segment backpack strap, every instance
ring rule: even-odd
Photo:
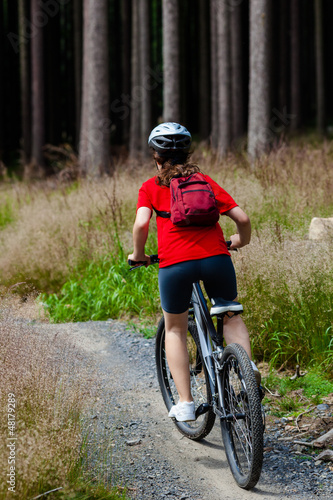
[[[160,211],[158,210],[153,207],[154,212],[155,210],[156,215],[161,217],[164,218],[170,218],[171,214],[170,212],[164,211]]]

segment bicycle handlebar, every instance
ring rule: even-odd
[[[130,268],[130,271],[134,270],[143,266],[146,266],[147,262],[148,261],[134,261],[129,259],[128,262],[129,265],[133,267]],[[155,264],[159,262],[159,259],[157,254],[152,254],[154,255],[150,255],[150,264]],[[229,249],[230,249],[231,241],[226,241],[227,247]],[[235,251],[237,251],[237,249],[232,250]]]

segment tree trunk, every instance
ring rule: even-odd
[[[291,120],[290,127],[292,131],[299,129],[301,121],[301,55],[300,26],[300,0],[291,0],[290,8],[291,7],[290,15],[291,21],[291,65],[290,74],[291,96],[291,114],[293,115],[293,119]]]
[[[288,0],[281,0],[280,4],[279,21],[279,77],[278,100],[280,110],[286,109],[288,105],[288,93],[287,89],[288,81],[288,64],[289,60],[288,51],[288,23],[289,17]]]
[[[4,106],[5,98],[5,90],[4,79],[0,77],[0,179],[2,172],[2,167],[1,163],[5,146],[4,130],[5,126],[5,104]],[[4,37],[2,35],[0,38],[0,67],[3,68],[5,67],[4,40]],[[6,27],[4,21],[4,15],[3,2],[0,2],[0,24],[2,32],[5,32]]]
[[[216,150],[218,146],[219,129],[218,126],[219,125],[218,118],[218,75],[217,68],[218,70],[217,57],[217,23],[216,18],[217,4],[217,0],[211,0],[210,9],[210,18],[211,40],[211,109],[211,144],[212,148]]]
[[[149,157],[149,149],[147,143],[148,137],[152,127],[151,114],[151,92],[149,88],[150,49],[150,25],[149,4],[149,0],[139,0],[140,51],[140,85],[142,94],[141,109],[141,150],[143,157]]]
[[[315,12],[315,48],[316,70],[316,99],[317,117],[316,115],[317,129],[318,133],[323,134],[325,129],[325,99],[324,76],[323,40],[323,29],[322,0],[315,0],[314,4]]]
[[[90,178],[100,177],[104,173],[109,173],[110,169],[109,140],[109,132],[110,128],[109,113],[108,51],[107,6],[107,0],[84,0],[84,47],[83,100],[83,105],[81,122],[80,159],[80,166],[82,174]]]
[[[243,73],[242,47],[243,43],[242,36],[242,4],[237,4],[231,11],[231,84],[232,106],[232,139],[235,140],[239,139],[245,131],[244,114]]]
[[[91,59],[89,52],[90,47],[90,43],[88,35],[89,29],[89,4],[88,0],[83,0],[83,29],[82,40],[83,50],[82,59],[83,63],[82,70],[82,77],[81,84],[82,84],[81,97],[80,132],[79,148],[78,146],[79,153],[80,167],[83,174],[84,174],[84,162],[88,152],[88,110],[89,82],[90,63]]]
[[[21,160],[25,170],[31,159],[31,104],[30,100],[31,96],[28,46],[25,42],[20,45],[20,77],[21,99],[21,118],[22,156]],[[18,4],[19,20],[19,34],[21,39],[24,40],[25,28],[25,24],[27,16],[26,0],[19,0]]]
[[[209,13],[206,0],[200,0],[199,3],[199,130],[200,138],[204,140],[208,138],[210,131],[210,80],[209,76],[210,72],[209,55],[209,44],[208,31]]]
[[[163,121],[180,122],[180,82],[179,53],[179,17],[178,0],[163,0],[162,6],[163,8]]]
[[[131,86],[131,15],[130,17],[131,10],[131,0],[122,0],[121,5],[122,38],[122,75],[121,84],[122,90],[121,95],[130,96]],[[125,109],[125,113],[121,116],[122,124],[122,140],[124,144],[129,145],[130,121],[130,111]]]
[[[41,9],[41,5],[39,0],[31,0],[31,22],[34,27],[34,35],[31,40],[31,65],[32,69],[31,73],[32,81],[32,143],[31,162],[29,168],[25,172],[28,177],[42,177],[44,174],[44,164],[43,147],[45,143],[45,132],[44,87],[43,56],[43,24],[41,20],[45,15]]]
[[[47,26],[44,27],[43,34],[44,60],[43,58],[45,77],[45,139],[48,144],[59,145],[62,141],[62,133],[68,123],[67,117],[68,115],[68,105],[62,107],[63,103],[61,97],[63,94],[72,96],[72,88],[69,86],[70,82],[67,74],[61,74],[61,65],[67,67],[61,53],[61,43],[64,43],[66,33],[64,27],[61,31],[61,14],[60,12],[55,16],[49,18]],[[47,170],[46,174],[53,173],[53,169]],[[48,56],[52,53],[52,57]]]
[[[78,145],[80,134],[81,110],[82,82],[82,12],[82,0],[74,0],[73,4],[74,38],[74,57],[75,99],[75,107],[76,119],[75,117],[76,127],[75,125],[76,135],[75,141]]]
[[[231,87],[230,46],[230,35],[229,12],[229,5],[223,0],[217,4],[218,7],[216,12],[217,20],[217,52],[218,68],[217,72],[218,78],[218,118],[219,126],[218,151],[220,155],[225,155],[231,143]]]
[[[140,150],[141,144],[141,98],[140,75],[140,58],[139,47],[140,43],[139,32],[139,19],[138,0],[132,0],[132,46],[131,69],[131,96],[129,105],[131,110],[130,119],[130,135],[129,152],[131,157],[135,158]]]
[[[248,136],[248,154],[252,160],[267,150],[272,140],[272,132],[269,127],[269,67],[269,45],[268,41],[269,37],[270,0],[250,0],[250,70],[249,93],[249,113]]]

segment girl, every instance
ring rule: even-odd
[[[179,396],[179,402],[169,411],[169,416],[181,421],[195,420],[195,408],[190,388],[189,358],[186,345],[187,333],[188,310],[192,291],[192,283],[202,279],[208,297],[220,297],[226,300],[237,300],[237,288],[234,267],[220,225],[202,226],[176,226],[167,218],[157,216],[160,297],[165,321],[165,343],[167,359]],[[175,176],[188,176],[201,170],[190,161],[191,134],[185,127],[177,123],[168,122],[155,127],[149,136],[148,145],[152,148],[157,172],[155,176],[144,182],[139,191],[136,218],[133,229],[133,239],[134,251],[127,258],[133,261],[145,261],[150,265],[150,258],[145,253],[145,245],[148,235],[150,219],[154,210],[162,212],[170,212],[170,181]],[[208,176],[204,175],[213,190],[220,214],[230,217],[236,224],[237,232],[230,237],[231,243],[230,250],[240,248],[250,243],[251,227],[249,218],[226,191]],[[227,344],[234,342],[242,345],[251,359],[250,341],[248,331],[240,315],[231,318],[225,317],[224,336]],[[260,384],[260,374],[255,364],[252,364],[258,385]]]

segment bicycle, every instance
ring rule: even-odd
[[[187,438],[198,441],[206,437],[213,428],[217,416],[220,420],[221,431],[228,463],[234,478],[241,488],[249,490],[256,485],[260,477],[263,459],[264,414],[261,405],[263,394],[257,385],[249,357],[243,347],[238,344],[223,345],[223,319],[226,314],[238,315],[244,310],[239,302],[230,302],[217,298],[210,314],[200,283],[196,282],[193,286],[189,315],[187,343],[190,360],[191,389],[196,408],[196,420],[192,422],[179,422],[173,419],[178,430]],[[158,379],[163,399],[168,411],[177,402],[178,394],[166,359],[164,317],[158,324],[156,339],[156,365]],[[132,270],[142,266],[147,263],[129,261]],[[152,263],[158,263],[158,256],[153,254],[150,258]],[[216,316],[216,328],[213,320]]]

